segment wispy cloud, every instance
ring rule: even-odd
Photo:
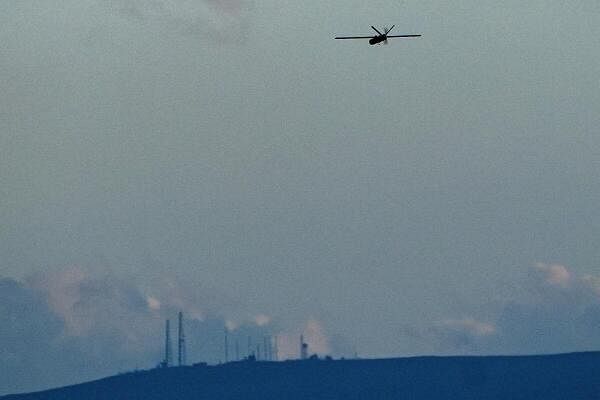
[[[291,327],[282,326],[276,319],[264,312],[249,310],[240,302],[188,281],[182,282],[170,277],[162,277],[153,284],[140,285],[109,273],[95,273],[79,266],[33,274],[23,281],[8,279],[0,280],[0,318],[8,323],[0,324],[0,358],[7,373],[0,374],[0,393],[27,391],[74,383],[137,368],[149,368],[161,361],[164,319],[175,319],[179,310],[184,312],[187,341],[188,360],[192,362],[203,361],[214,363],[225,361],[224,334],[227,329],[229,337],[229,360],[255,353],[259,346],[264,353],[264,341],[279,336],[279,358],[298,358],[299,335],[303,333],[311,353],[326,354],[330,352],[330,340],[321,321],[311,318]]]
[[[565,287],[568,286],[571,280],[571,274],[565,266],[557,264],[547,264],[539,262],[534,265],[535,270],[536,270],[542,275],[544,282],[550,285]]]
[[[223,359],[223,330],[226,325],[242,340],[250,337],[256,340],[272,335],[274,327],[269,320],[239,317],[245,314],[258,315],[244,310],[232,312],[235,306],[220,307],[213,303],[203,301],[204,296],[193,289],[164,278],[161,287],[139,287],[130,282],[109,274],[94,274],[77,266],[60,270],[35,274],[23,281],[8,279],[0,280],[0,318],[8,323],[0,325],[0,357],[3,361],[3,372],[0,376],[0,393],[34,390],[73,383],[136,368],[148,368],[157,364],[161,357],[161,345],[165,318],[175,319],[179,310],[184,312],[188,337],[188,353],[191,361],[216,362]]]
[[[491,335],[495,333],[496,329],[494,325],[490,323],[479,321],[469,317],[467,317],[460,319],[448,319],[443,321],[438,325],[446,329],[447,329],[465,333],[474,336],[487,336]]]
[[[330,341],[322,322],[312,317],[311,317],[301,326],[277,333],[278,341],[278,355],[280,359],[294,359],[300,357],[300,335],[302,335],[304,340],[308,345],[309,354],[326,355],[331,353]]]
[[[489,313],[484,320],[471,315],[460,318],[450,317],[421,328],[413,327],[405,329],[405,335],[422,344],[426,344],[433,352],[445,354],[461,353],[466,354],[508,354],[550,353],[598,349],[600,345],[600,277],[588,274],[580,276],[562,265],[538,262],[532,266],[529,277],[524,286],[527,292],[522,297],[527,300],[516,301],[508,298],[496,312]]]
[[[216,41],[225,42],[242,37],[249,25],[251,4],[248,0],[201,0],[197,1],[187,0],[102,0],[112,11],[113,13],[138,22],[156,26],[163,26],[171,30],[192,34],[202,34]]]

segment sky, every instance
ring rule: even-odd
[[[313,353],[350,357],[386,357],[431,354],[519,354],[597,350],[600,346],[600,224],[599,203],[600,119],[600,3],[586,0],[564,2],[463,0],[309,2],[232,0],[63,0],[52,2],[22,0],[3,3],[0,18],[0,220],[0,317],[0,353],[11,371],[0,378],[0,393],[36,390],[156,365],[160,361],[164,319],[186,313],[189,361],[223,362],[223,329],[241,343],[277,335],[281,359],[298,357],[297,337],[303,332]],[[395,34],[424,34],[418,39],[393,39],[388,46],[370,46],[364,41],[335,41],[333,36],[371,34],[371,28],[394,25]]]

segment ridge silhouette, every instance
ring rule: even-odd
[[[600,352],[586,352],[554,355],[524,356],[481,356],[421,357],[386,359],[346,360],[317,359],[277,362],[242,361],[213,366],[204,365],[166,368],[132,372],[81,384],[34,393],[4,396],[1,400],[156,399],[190,400],[195,399],[283,399],[287,400],[306,399],[533,399],[539,400],[568,399],[600,399],[600,382],[597,371],[600,361]]]

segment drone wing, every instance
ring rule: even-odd
[[[333,39],[370,39],[374,37],[372,36],[348,36],[344,37],[336,37]]]
[[[386,35],[387,38],[392,38],[396,37],[405,38],[419,37],[423,36],[419,34],[417,35]]]

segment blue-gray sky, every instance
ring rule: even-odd
[[[600,344],[599,162],[600,158],[600,4],[586,0],[550,3],[542,1],[358,1],[315,3],[231,0],[64,0],[53,2],[21,0],[4,4],[0,19],[0,90],[0,277],[6,278],[0,286],[7,316],[33,309],[27,322],[4,324],[0,351],[16,363],[35,362],[39,353],[17,344],[23,326],[44,349],[41,327],[50,326],[55,337],[74,355],[62,375],[17,374],[0,383],[0,392],[32,389],[84,379],[116,370],[107,357],[119,358],[118,369],[145,367],[158,356],[162,319],[183,308],[202,329],[226,323],[232,328],[281,335],[292,350],[295,335],[307,330],[316,351],[377,357],[421,354],[550,352],[597,349]],[[371,47],[360,41],[333,41],[337,34],[369,34],[371,25],[396,25],[396,33],[422,33],[424,37]],[[100,351],[133,336],[137,342],[130,354]],[[218,361],[217,351],[208,356],[198,340],[193,356]],[[103,366],[77,376],[81,364],[98,362],[101,353]],[[79,349],[87,341],[95,343],[96,353]],[[122,311],[122,321],[111,321],[115,309]],[[41,365],[56,362],[48,354]]]

